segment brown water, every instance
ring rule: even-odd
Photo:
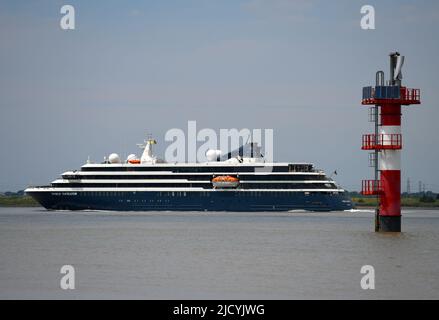
[[[398,235],[373,233],[373,215],[372,211],[320,213],[295,212],[291,213],[168,213],[76,212],[48,212],[38,208],[0,208],[0,298],[63,299],[131,298],[148,299],[370,299],[390,298],[439,299],[439,210],[408,210],[403,213],[403,233]],[[60,286],[60,267],[66,264],[74,265],[76,273],[76,289],[63,291]],[[375,290],[363,290],[360,285],[361,275],[360,270],[363,265],[372,265],[375,269]]]

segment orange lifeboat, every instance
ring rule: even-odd
[[[131,164],[140,164],[140,160],[138,159],[132,159],[127,161]]]
[[[235,177],[231,176],[218,176],[214,178],[213,177],[212,182],[214,188],[234,188],[238,186],[239,184],[239,179]]]

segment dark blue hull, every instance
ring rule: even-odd
[[[126,211],[158,211],[162,210],[171,211],[281,211],[298,210],[321,211],[333,211],[348,210],[352,208],[352,202],[342,193],[337,194],[325,192],[311,192],[307,194],[300,192],[261,192],[255,191],[247,192],[221,191],[199,192],[195,191],[187,192],[160,192],[156,191],[138,192],[61,192],[40,191],[27,193],[45,208],[51,210],[103,210]]]

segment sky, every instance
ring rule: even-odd
[[[98,162],[113,152],[123,155],[140,152],[137,146],[150,133],[159,141],[155,151],[161,157],[170,143],[163,140],[168,129],[180,128],[187,132],[187,121],[197,120],[197,128],[274,129],[274,160],[285,162],[310,162],[329,173],[337,171],[336,181],[348,190],[360,190],[362,179],[372,179],[373,171],[368,166],[368,153],[361,150],[361,136],[374,130],[368,119],[368,108],[361,105],[362,86],[374,85],[376,70],[384,70],[388,78],[389,52],[398,51],[405,56],[403,85],[421,89],[422,105],[403,107],[402,191],[406,190],[406,180],[410,178],[412,191],[417,191],[420,180],[428,190],[439,192],[438,104],[439,46],[439,2],[435,1],[269,0],[80,1],[70,0],[13,1],[1,0],[0,5],[0,191],[20,190],[29,185],[48,184],[65,171],[80,168],[88,158]],[[364,30],[360,28],[361,6],[374,5],[376,30]],[[60,9],[65,3],[75,7],[75,30],[62,30]]]

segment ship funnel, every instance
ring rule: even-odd
[[[141,163],[155,163],[156,159],[157,158],[153,155],[152,146],[156,144],[158,142],[150,137],[148,139],[144,141],[146,143],[142,144],[138,144],[138,145],[140,148],[144,148],[144,150],[140,160]]]

